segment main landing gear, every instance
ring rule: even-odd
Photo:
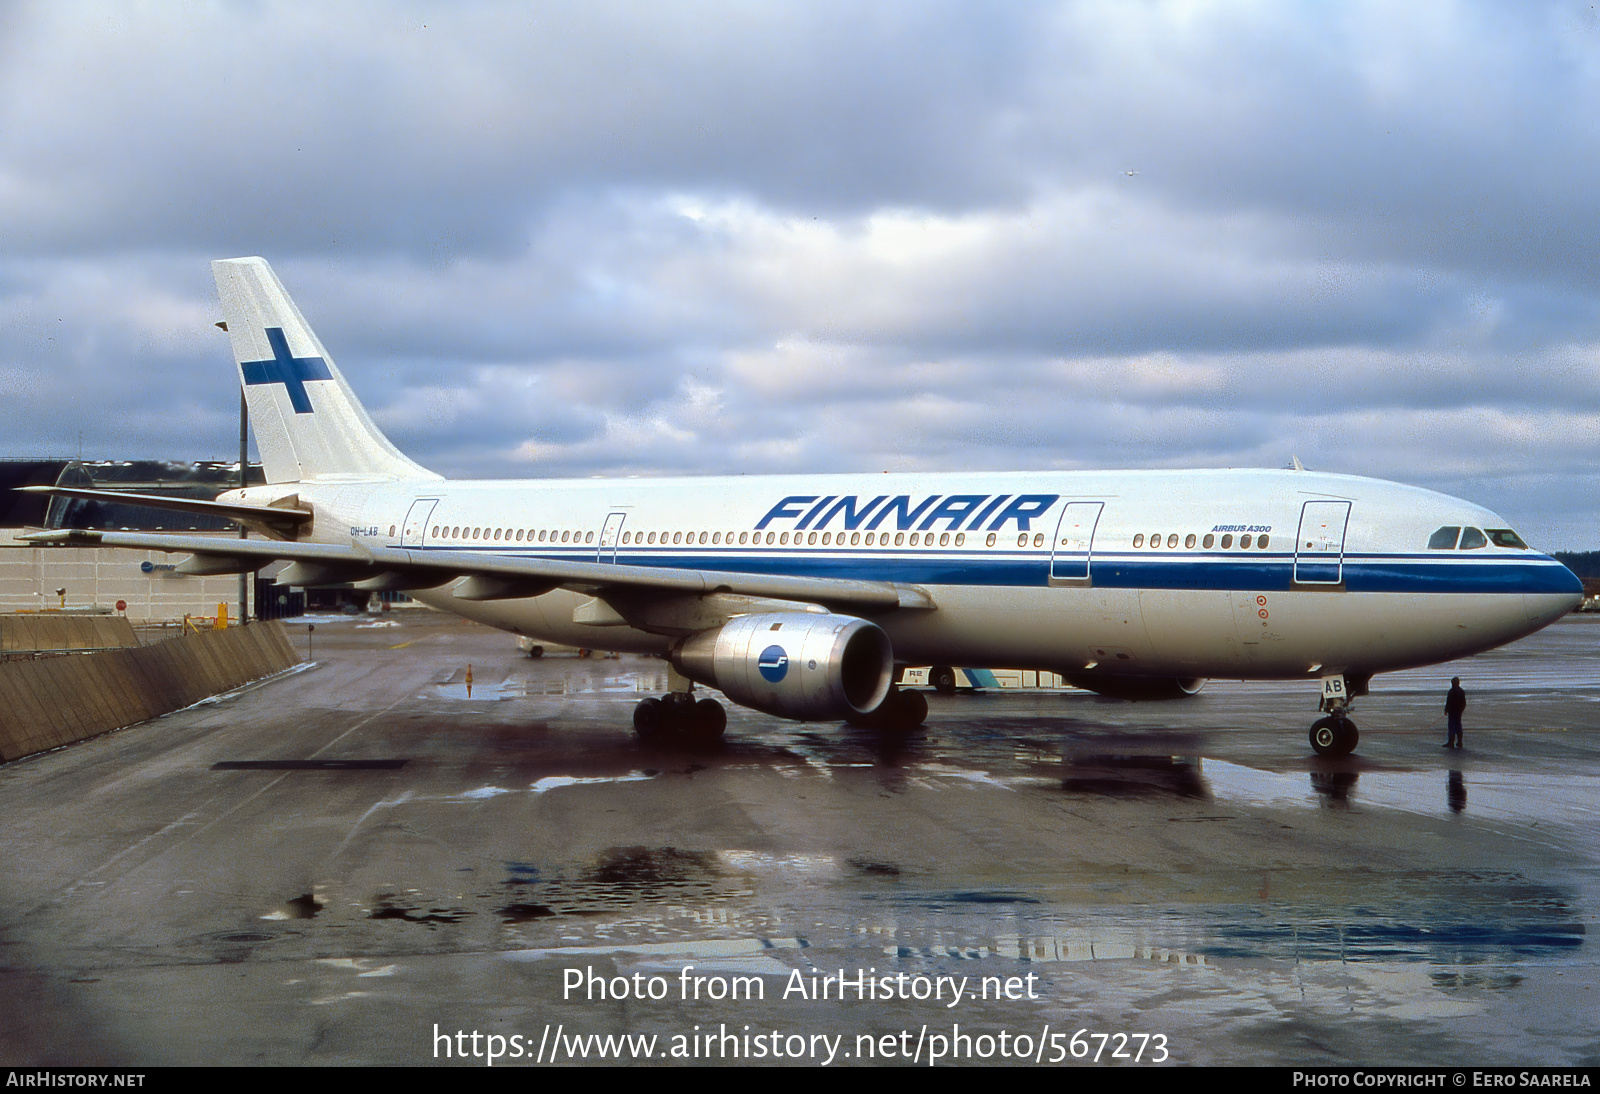
[[[669,692],[661,698],[647,697],[636,706],[633,717],[635,732],[641,741],[648,743],[680,743],[702,745],[714,743],[722,737],[727,723],[726,711],[718,701],[708,698],[696,700],[693,694],[693,683],[669,665]]]
[[[1323,692],[1319,710],[1329,715],[1316,721],[1310,729],[1309,739],[1312,749],[1322,756],[1344,756],[1353,752],[1359,741],[1359,733],[1355,723],[1348,718],[1348,709],[1353,698],[1367,693],[1367,678],[1349,678],[1342,674],[1322,677]]]

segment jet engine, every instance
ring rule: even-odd
[[[767,713],[798,720],[839,720],[877,710],[891,686],[893,662],[890,640],[877,625],[862,619],[842,615],[793,612],[738,616],[720,627],[683,639],[669,655],[672,664],[688,678],[720,690],[733,701]]]
[[[1121,675],[1063,674],[1063,680],[1069,685],[1110,697],[1132,700],[1163,700],[1184,698],[1198,693],[1205,684],[1205,678],[1144,677]]]

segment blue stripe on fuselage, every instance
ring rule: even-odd
[[[992,553],[952,551],[842,555],[824,554],[808,548],[755,552],[744,550],[700,553],[619,550],[616,562],[622,565],[900,582],[911,584],[1004,587],[1039,587],[1048,584],[1049,556],[1043,553],[996,557]],[[1414,593],[1579,593],[1582,585],[1568,569],[1546,556],[1494,560],[1382,555],[1345,557],[1342,587],[1351,592]],[[1095,555],[1092,562],[1092,586],[1100,588],[1277,592],[1318,589],[1318,584],[1295,584],[1293,555],[1266,555],[1248,558],[1237,554],[1190,557],[1140,558]],[[465,548],[489,554],[593,562],[594,549],[580,552],[529,553],[485,548]],[[430,549],[463,551],[454,545]]]

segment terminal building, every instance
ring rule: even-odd
[[[14,488],[38,485],[78,486],[209,500],[239,484],[237,462],[91,461],[61,459],[0,459],[0,613],[67,612],[81,614],[123,614],[136,624],[215,618],[222,603],[235,619],[240,609],[238,576],[189,576],[174,571],[181,556],[123,549],[38,546],[21,538],[31,532],[59,529],[160,531],[238,537],[238,528],[225,520],[172,510],[20,493]],[[273,586],[270,578],[258,577],[248,583],[246,613],[258,619],[300,614],[305,608],[304,592]],[[260,466],[246,468],[250,485],[264,482]]]

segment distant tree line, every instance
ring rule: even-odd
[[[1584,581],[1600,580],[1600,551],[1591,551],[1587,552],[1553,552],[1552,556],[1570,569],[1577,576]]]

